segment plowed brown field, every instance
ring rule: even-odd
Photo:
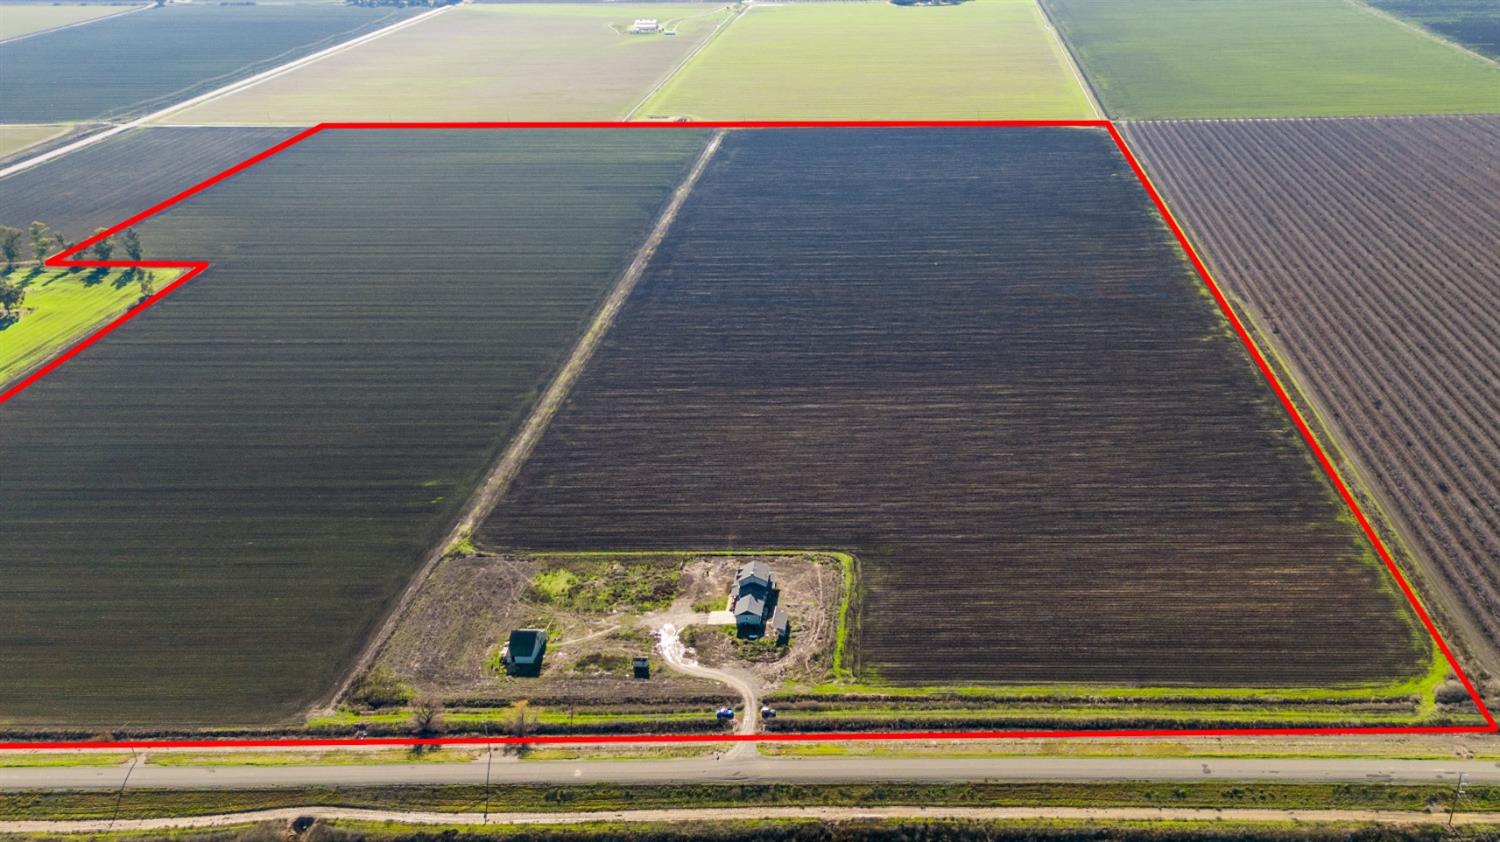
[[[1127,134],[1221,282],[1274,341],[1327,424],[1333,427],[1382,507],[1403,525],[1405,537],[1447,584],[1448,600],[1477,638],[1493,671],[1500,633],[1500,356],[1500,116],[1446,118],[1153,123],[1129,124]]]
[[[1431,648],[1252,364],[1106,133],[1082,129],[831,130],[731,132],[563,408],[478,537],[492,547],[583,550],[807,547],[850,550],[862,559],[857,641],[863,677],[898,683],[1076,681],[1187,685],[1314,685],[1388,681],[1420,670]]]

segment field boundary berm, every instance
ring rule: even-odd
[[[45,266],[59,268],[130,268],[183,270],[179,278],[84,338],[0,394],[2,406],[208,269],[205,261],[94,261],[73,259],[98,243],[323,132],[387,130],[471,130],[606,129],[659,131],[676,129],[857,128],[1088,128],[1106,130],[1217,305],[1365,535],[1483,719],[1484,725],[1444,725],[1183,729],[858,732],[852,733],[786,732],[747,734],[631,734],[435,737],[272,738],[233,740],[146,740],[36,741],[0,743],[0,749],[52,749],[424,745],[784,742],[889,741],[947,739],[1010,739],[1119,737],[1251,736],[1500,733],[1500,727],[1475,687],[1286,390],[1112,120],[829,121],[577,122],[430,122],[322,123],[307,129],[46,259]]]

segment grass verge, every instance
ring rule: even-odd
[[[1207,808],[1370,809],[1419,812],[1444,804],[1454,791],[1450,785],[1328,784],[1252,784],[1227,782],[995,783],[916,784],[901,782],[822,785],[776,784],[690,784],[639,786],[604,784],[494,786],[488,794],[489,809],[494,812],[553,812],[696,807],[929,805],[938,806],[1196,807]],[[113,790],[12,792],[0,793],[0,820],[52,820],[109,818],[119,801],[119,819],[186,816],[268,809],[319,806],[468,813],[482,809],[488,795],[482,785],[459,786],[315,787],[248,790],[125,790],[123,797]],[[1465,812],[1500,812],[1500,787],[1477,786],[1466,789],[1461,805]]]

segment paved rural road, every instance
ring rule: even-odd
[[[1075,758],[1029,757],[988,758],[806,757],[725,756],[667,760],[549,761],[501,760],[497,754],[490,778],[496,784],[773,782],[822,783],[853,781],[1074,781],[1111,780],[1186,781],[1195,780],[1394,783],[1452,783],[1462,771],[1472,784],[1500,784],[1500,762],[1457,760],[1221,758]],[[188,767],[136,764],[129,777],[129,788],[258,788],[327,785],[484,784],[486,768],[482,760],[462,763],[386,764],[332,766]],[[0,789],[121,788],[129,766],[108,767],[0,768]]]
[[[239,80],[181,102],[170,105],[141,117],[117,124],[106,130],[88,135],[74,142],[27,157],[0,169],[1,179],[91,146],[117,135],[162,119],[177,112],[239,92],[333,55],[373,41],[447,11],[452,6],[440,6],[374,31],[275,67],[245,79]]]

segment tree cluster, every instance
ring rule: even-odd
[[[24,288],[11,282],[8,277],[2,277],[0,281],[0,324],[8,323],[18,318],[20,306],[24,300],[25,292]]]
[[[8,226],[0,226],[0,259],[4,259],[4,274],[0,276],[0,321],[8,323],[19,319],[21,306],[25,298],[26,289],[23,283],[12,280],[16,265],[22,256],[23,241],[29,241],[31,255],[34,263],[31,269],[31,275],[40,274],[48,257],[64,253],[73,246],[60,232],[52,231],[43,222],[33,221],[26,231]],[[123,278],[123,283],[137,282],[143,299],[154,294],[155,277],[153,272],[131,267]],[[119,235],[118,244],[132,262],[139,262],[142,258],[142,244],[136,231],[132,227]],[[114,236],[102,237],[89,248],[93,259],[100,262],[109,262],[114,255],[116,244]],[[96,229],[96,235],[104,233],[107,229]],[[69,271],[79,271],[76,267]]]
[[[0,256],[5,260],[5,275],[0,277],[0,323],[8,323],[17,319],[25,296],[24,287],[12,282],[9,276],[20,253],[20,244],[23,233],[20,229],[0,225]]]

